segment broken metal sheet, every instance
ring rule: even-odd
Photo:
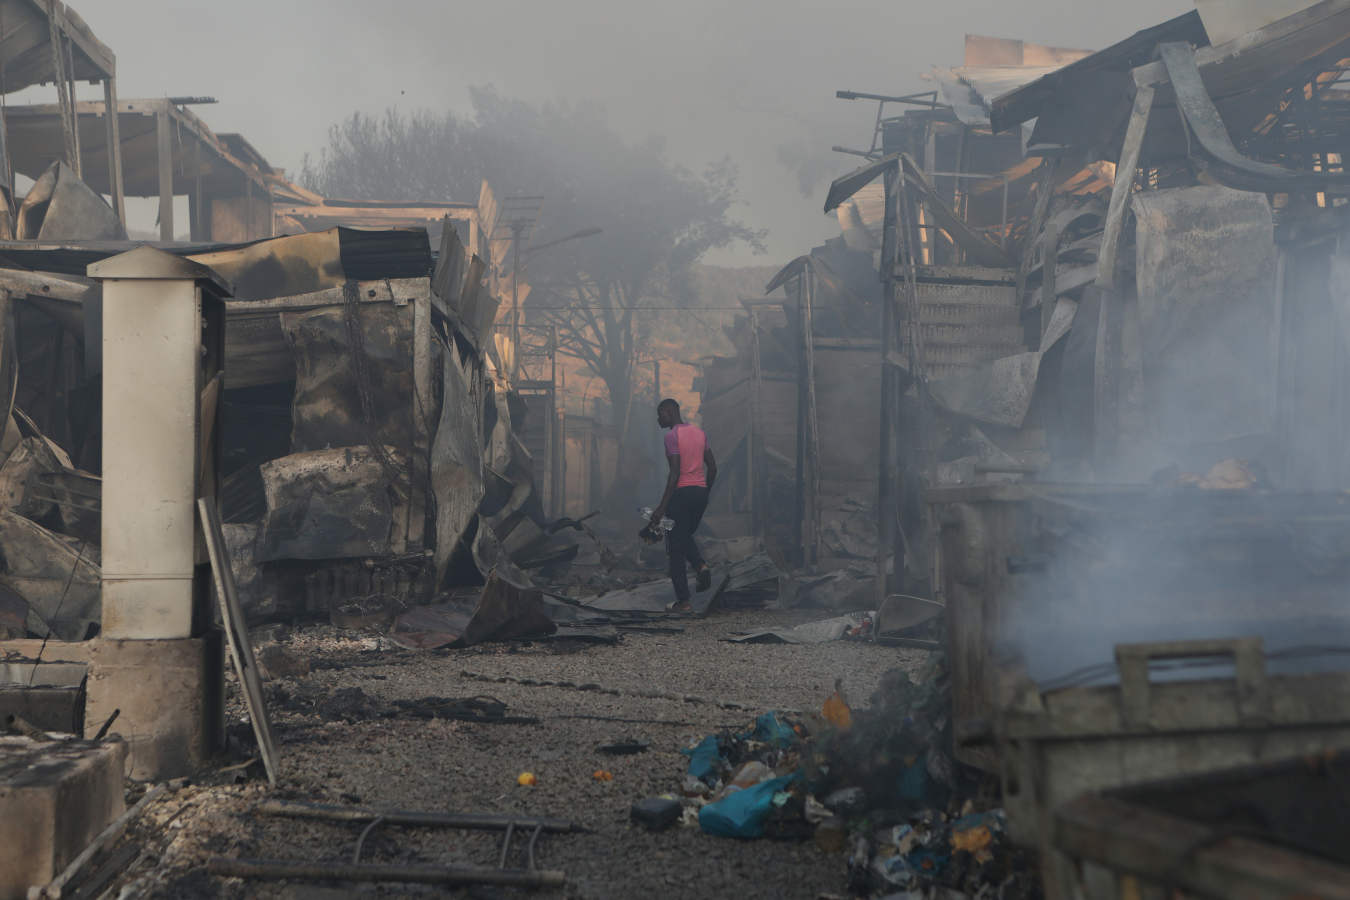
[[[396,620],[390,636],[395,643],[413,649],[432,649],[448,646],[465,647],[491,641],[501,641],[555,634],[557,627],[540,591],[532,588],[522,589],[495,575],[488,578],[476,601],[461,601],[430,607],[418,607],[403,614]]]
[[[780,607],[785,608],[802,608],[809,607],[839,610],[863,608],[873,602],[876,590],[875,568],[855,565],[818,576],[798,576],[786,582],[780,589]]]
[[[479,573],[486,579],[495,574],[508,583],[522,589],[531,588],[533,584],[529,576],[518,567],[503,549],[490,525],[482,516],[476,517],[477,527],[472,546],[472,557]]]
[[[1273,426],[1278,354],[1270,335],[1277,332],[1275,275],[1277,267],[1272,213],[1266,196],[1216,185],[1137,193],[1133,199],[1136,224],[1136,273],[1139,345],[1145,379],[1145,404],[1155,432],[1181,443],[1217,441],[1268,432]]]
[[[97,547],[84,542],[64,538],[9,510],[0,511],[0,584],[14,591],[29,604],[28,631],[68,641],[86,640],[91,627],[99,625],[101,617],[100,590],[100,571]]]
[[[930,392],[937,405],[952,413],[969,417],[977,421],[1019,428],[1030,406],[1042,354],[1032,351],[990,361],[970,371],[936,379],[930,383]]]
[[[276,614],[279,610],[275,579],[266,578],[254,559],[260,526],[256,523],[238,524],[224,523],[221,527],[241,609],[246,617],[253,622]]]
[[[1210,169],[1217,179],[1234,187],[1275,192],[1292,190],[1296,187],[1310,188],[1350,182],[1350,173],[1321,172],[1317,173],[1300,173],[1272,164],[1254,160],[1241,154],[1234,145],[1220,113],[1210,96],[1201,77],[1194,51],[1189,44],[1170,42],[1159,45],[1159,51],[1177,99],[1179,109],[1201,149],[1221,165]]]
[[[80,180],[73,170],[63,162],[55,162],[38,178],[20,206],[18,214],[17,239],[23,240],[64,241],[95,240],[125,240],[127,235],[117,215],[105,200]]]
[[[929,384],[930,394],[937,405],[948,412],[988,424],[1017,428],[1021,427],[1033,399],[1043,355],[1069,332],[1077,309],[1077,302],[1061,297],[1048,324],[1041,350],[1021,353],[984,362],[972,369],[932,380]]]
[[[1318,0],[1195,0],[1194,4],[1212,43],[1216,45],[1224,44],[1265,27],[1279,20],[1312,6]]]
[[[485,391],[481,362],[476,355],[462,351],[457,342],[452,342],[440,352],[442,383],[440,412],[431,449],[430,473],[432,494],[435,502],[435,545],[434,549],[435,585],[443,585],[454,550],[463,540],[474,521],[484,494],[483,440],[481,414]]]
[[[828,556],[862,559],[875,559],[879,548],[876,518],[872,511],[860,512],[856,510],[831,508],[827,505],[821,512],[821,543]],[[829,504],[829,500],[824,498],[823,503]]]
[[[255,558],[260,562],[288,559],[331,559],[399,555],[405,552],[408,487],[404,473],[402,483],[394,480],[367,446],[357,446],[297,453],[260,465],[268,509]],[[398,472],[405,472],[404,459],[398,449],[386,446],[385,453],[396,462]]]
[[[675,601],[674,588],[667,578],[644,583],[627,589],[609,591],[601,596],[583,599],[582,606],[587,609],[608,612],[621,612],[637,614],[664,615]],[[710,591],[696,592],[691,595],[690,604],[692,613],[699,616],[706,615],[726,586],[728,579],[724,575],[718,588]]]
[[[325,232],[288,236],[225,250],[196,254],[192,258],[216,271],[235,286],[234,298],[240,300],[258,300],[281,296],[289,296],[341,285],[345,279],[341,266],[340,238],[336,228]]]
[[[54,504],[30,495],[30,488],[40,472],[60,472],[64,467],[45,441],[38,437],[24,437],[0,467],[0,506],[32,520],[45,520],[56,512]]]
[[[785,629],[768,629],[741,634],[725,639],[731,642],[745,643],[819,644],[840,640],[851,630],[860,626],[864,617],[873,613],[855,613],[808,623]]]
[[[763,605],[777,599],[779,580],[783,573],[777,563],[766,553],[760,552],[718,570],[724,573],[726,580],[725,586],[719,590],[717,601],[723,605],[742,607],[750,605]]]
[[[649,582],[624,590],[610,591],[598,597],[587,598],[582,601],[583,606],[589,609],[611,612],[665,613],[669,605],[674,602],[673,587],[667,578],[656,581]]]
[[[1025,85],[1056,70],[1059,66],[988,65],[967,65],[954,68],[937,67],[933,68],[933,77],[937,81],[944,101],[950,105],[958,120],[963,124],[987,128],[990,123],[990,108],[995,98]]]
[[[891,594],[884,599],[875,616],[875,630],[878,635],[894,635],[927,623],[945,611],[945,605],[939,602],[924,598],[898,594]]]
[[[357,301],[340,307],[281,314],[281,326],[295,359],[296,383],[292,413],[292,450],[297,452],[372,443],[389,444],[409,451],[413,440],[412,404],[408,401],[413,395],[413,305],[364,304]],[[353,332],[359,333],[360,349],[352,346]]]

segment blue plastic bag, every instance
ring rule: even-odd
[[[741,838],[757,838],[762,836],[764,823],[772,808],[774,796],[799,777],[797,773],[768,780],[748,788],[730,794],[722,799],[703,807],[699,813],[699,824],[704,833],[717,836]]]
[[[743,739],[751,739],[784,749],[789,748],[797,737],[792,728],[778,719],[776,712],[770,711],[757,717],[754,729],[750,732],[739,736]]]
[[[716,775],[720,758],[720,750],[716,735],[709,735],[693,748],[683,749],[679,752],[691,758],[688,770],[688,774],[701,780],[708,780]]]

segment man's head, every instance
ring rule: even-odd
[[[680,407],[676,400],[668,398],[663,400],[658,404],[657,411],[658,424],[662,428],[669,428],[681,423]]]

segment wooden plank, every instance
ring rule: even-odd
[[[273,787],[277,783],[278,761],[256,662],[230,564],[219,516],[212,497],[198,498],[197,504],[209,556],[224,629],[236,672],[239,679],[269,782]]]
[[[0,640],[0,660],[8,660],[13,656],[18,661],[42,659],[44,663],[68,662],[73,663],[88,663],[90,658],[92,642],[71,642],[52,639],[48,640],[22,638],[24,639]]]
[[[170,242],[174,241],[173,204],[173,178],[172,133],[168,110],[165,108],[156,113],[156,136],[160,237],[161,241]]]
[[[1050,298],[1049,302],[1044,302],[1040,307],[1039,348],[1045,350],[1044,337],[1056,304],[1058,293],[1056,285],[1058,248],[1060,237],[1057,222],[1052,222],[1046,227],[1043,238],[1043,244],[1045,248],[1045,260],[1043,264],[1041,290],[1044,296]]]
[[[1012,269],[981,266],[930,266],[920,265],[915,267],[916,280],[920,282],[936,281],[943,282],[1002,284],[1015,284],[1016,274]]]
[[[763,492],[761,484],[761,468],[758,464],[758,457],[762,450],[763,439],[760,409],[760,395],[763,385],[759,334],[760,322],[757,308],[751,307],[749,311],[751,336],[751,378],[749,444],[747,456],[751,497],[752,533],[757,538],[762,538],[764,525],[762,512]]]
[[[871,353],[879,353],[881,348],[881,341],[860,339],[815,337],[810,343],[815,348],[846,351],[857,351]]]
[[[1132,192],[1140,155],[1154,98],[1154,88],[1141,86],[1136,94],[1120,157],[1104,227],[1104,231],[1098,257],[1097,285],[1108,290],[1113,286],[1117,256],[1125,212]]]
[[[28,295],[73,303],[82,303],[90,299],[100,296],[101,292],[98,284],[92,280],[75,276],[63,276],[18,269],[0,269],[0,288],[18,296]]]
[[[433,336],[431,322],[430,282],[426,279],[420,279],[420,290],[412,297],[413,315],[413,385],[412,414],[414,426],[414,450],[411,456],[411,500],[408,506],[410,519],[407,530],[407,550],[411,552],[425,544],[425,521],[430,483],[429,461],[434,419],[438,417],[438,410],[432,409],[432,346]]]
[[[106,110],[118,110],[115,77],[111,75],[104,82],[104,115],[107,134],[106,138],[109,173],[110,193],[114,210],[125,229],[126,223],[126,215],[120,135],[120,115],[114,114],[108,115]]]

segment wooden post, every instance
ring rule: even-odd
[[[1048,216],[1054,188],[1054,179],[1059,163],[1058,157],[1041,162],[1041,176],[1037,183],[1038,192],[1034,209],[1028,226],[1018,267],[1016,284],[1018,302],[1024,309],[1028,298],[1025,292],[1026,276],[1031,267],[1037,238]],[[1007,184],[1005,179],[1005,197]]]
[[[1154,87],[1146,86],[1137,88],[1132,111],[1117,168],[1098,258],[1097,286],[1109,291],[1114,285],[1114,273],[1125,212],[1132,191],[1146,129],[1154,98]]]
[[[762,388],[761,350],[759,339],[759,316],[757,307],[750,307],[751,341],[751,390],[747,453],[752,529],[752,534],[757,538],[762,537],[764,522],[761,507],[764,492],[761,488],[762,473],[758,464],[761,451],[760,393]]]
[[[73,43],[68,36],[63,43],[63,54],[66,67],[62,75],[67,79],[73,142],[73,162],[72,167],[78,177],[83,179],[82,166],[82,155],[80,139],[78,115],[78,104],[73,54]]]
[[[158,184],[159,200],[160,240],[167,242],[174,241],[172,132],[169,111],[169,102],[165,100],[156,115]]]
[[[1044,250],[1042,273],[1040,320],[1040,336],[1037,347],[1042,351],[1047,349],[1043,344],[1045,334],[1057,304],[1056,276],[1059,233],[1057,225],[1052,223],[1045,229],[1043,242]]]
[[[807,510],[806,505],[805,475],[806,459],[806,435],[805,320],[805,287],[804,274],[797,277],[796,306],[793,329],[797,334],[795,369],[797,388],[797,397],[795,421],[795,457],[794,538],[799,555],[797,562],[805,564],[808,556],[806,546],[808,530],[805,523]]]
[[[900,244],[899,215],[901,168],[898,164],[884,173],[884,206],[881,264],[883,293],[880,358],[880,423],[877,498],[877,515],[878,537],[876,568],[876,588],[878,609],[888,592],[888,564],[892,557],[894,502],[891,458],[894,452],[892,440],[894,409],[896,402],[891,367],[891,358],[897,322],[895,314],[896,290],[895,270],[898,262],[898,248]],[[916,328],[918,323],[911,323],[911,328]]]
[[[1119,247],[1125,214],[1131,196],[1154,97],[1153,86],[1139,86],[1137,90],[1118,164],[1098,258],[1097,286],[1099,305],[1094,366],[1094,454],[1099,468],[1106,463],[1114,451],[1119,432],[1117,401],[1121,318],[1120,305],[1113,296]]]
[[[120,142],[120,126],[115,77],[110,75],[103,83],[104,89],[104,107],[109,175],[109,190],[114,211],[125,228],[126,222],[126,215]]]
[[[809,259],[803,271],[805,301],[804,332],[805,344],[807,412],[807,443],[810,477],[808,484],[810,539],[809,563],[815,564],[819,557],[820,529],[820,464],[818,422],[815,385],[813,308],[815,280],[814,268]]]

